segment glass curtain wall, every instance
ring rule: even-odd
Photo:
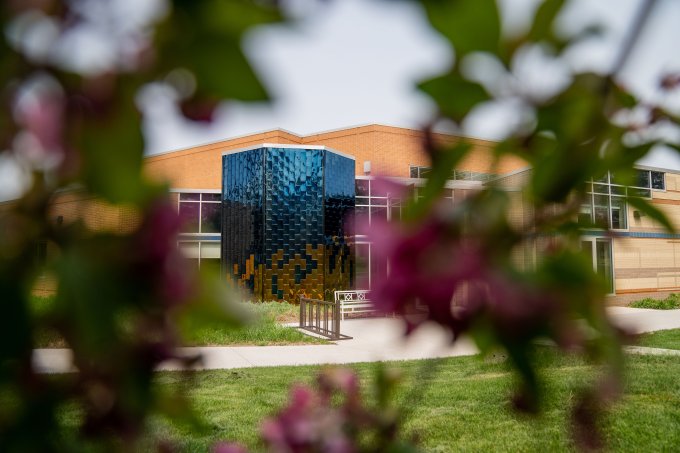
[[[636,170],[636,186],[626,186],[616,183],[613,175],[609,173],[601,178],[592,180],[585,183],[587,195],[586,201],[581,207],[579,219],[584,224],[594,223],[597,225],[614,229],[627,229],[627,209],[626,196],[650,198],[652,190],[665,190],[665,173],[649,170]]]
[[[355,180],[356,203],[355,208],[355,213],[357,225],[357,234],[355,244],[356,270],[356,277],[357,287],[361,289],[370,289],[372,283],[377,276],[384,275],[388,272],[389,267],[385,258],[378,256],[372,252],[371,245],[361,227],[379,220],[394,221],[401,220],[404,208],[408,200],[397,197],[385,190],[384,185],[368,177],[362,177]],[[455,200],[464,199],[468,191],[448,188],[443,191],[442,199],[453,204]],[[411,182],[406,181],[400,182],[409,186],[406,192],[409,198],[420,198],[419,192],[420,188],[415,185],[423,182]]]

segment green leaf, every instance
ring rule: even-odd
[[[563,0],[545,0],[539,7],[537,11],[531,28],[528,36],[531,41],[544,41],[555,42],[556,38],[553,32],[554,21],[566,2]]]
[[[437,104],[442,115],[446,116],[457,122],[459,122],[477,105],[489,99],[489,95],[482,86],[477,83],[466,80],[454,73],[450,73],[421,83],[418,88],[429,95]]]
[[[660,210],[645,199],[636,197],[628,197],[627,200],[628,204],[646,215],[656,222],[662,225],[668,232],[673,233],[675,232],[675,228],[666,215]]]
[[[500,18],[497,5],[495,0],[421,0],[432,26],[441,33],[453,46],[459,61],[465,55],[474,51],[486,51],[494,53],[498,52],[500,37]]]
[[[144,201],[148,196],[141,172],[144,145],[141,128],[141,116],[134,103],[136,84],[121,81],[117,91],[116,99],[112,105],[98,105],[96,100],[85,99],[73,113],[72,138],[82,156],[81,171],[82,180],[91,192],[109,201],[116,203],[130,202],[137,203]]]
[[[427,212],[434,203],[444,187],[446,183],[451,177],[451,173],[454,168],[467,154],[470,150],[472,145],[465,142],[459,142],[451,148],[432,151],[433,167],[429,175],[425,186],[420,189],[420,193],[423,197],[410,203],[404,210],[403,217],[406,220],[417,220],[427,213]]]
[[[175,0],[173,4],[175,11],[166,22],[158,29],[156,41],[160,64],[156,72],[157,77],[161,78],[175,68],[188,68],[196,78],[197,90],[209,98],[260,101],[268,99],[268,93],[260,82],[241,49],[241,37],[244,32],[254,26],[281,21],[281,16],[277,9],[265,6],[260,2],[241,0],[220,1],[214,0],[200,2],[181,0]]]

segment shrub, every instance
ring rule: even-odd
[[[680,295],[672,292],[669,296],[664,299],[645,298],[640,300],[635,301],[630,304],[630,307],[637,308],[657,309],[662,310],[680,309]]]

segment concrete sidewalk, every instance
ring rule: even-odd
[[[426,325],[419,329],[407,341],[403,337],[403,328],[400,320],[391,318],[372,318],[342,321],[342,332],[354,338],[350,340],[344,340],[328,345],[204,347],[181,348],[179,353],[189,355],[203,355],[202,365],[196,369],[224,369],[292,365],[333,364],[379,361],[422,359],[470,355],[477,354],[477,349],[468,339],[461,339],[454,345],[450,345],[450,339],[438,326]],[[615,323],[639,333],[680,327],[680,310],[654,310],[613,307],[607,310]],[[34,363],[41,372],[54,373],[73,371],[70,349],[39,349],[34,351]],[[179,370],[178,363],[166,362],[158,369],[165,370]]]

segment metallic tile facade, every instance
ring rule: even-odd
[[[284,148],[271,147],[254,149],[223,156],[223,229],[222,254],[223,270],[243,288],[250,290],[256,299],[296,301],[300,295],[315,298],[331,298],[335,290],[348,289],[353,282],[354,269],[351,246],[347,241],[344,225],[344,216],[354,209],[354,160],[321,149]]]

